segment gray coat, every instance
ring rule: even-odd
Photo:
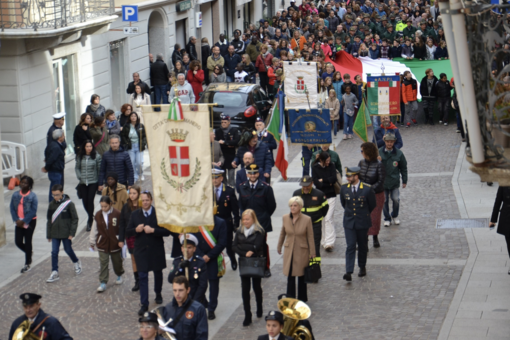
[[[212,75],[208,76],[210,77],[210,83],[221,83],[226,82],[226,74],[225,72],[215,77]]]
[[[101,157],[97,152],[94,160],[89,156],[84,156],[81,158],[76,158],[75,169],[76,175],[78,179],[80,184],[88,185],[97,183],[98,181],[99,174],[101,163]]]
[[[215,140],[213,144],[213,155],[214,157],[213,162],[215,163],[219,162],[223,165],[225,164],[225,160],[221,149],[221,146],[218,141]]]

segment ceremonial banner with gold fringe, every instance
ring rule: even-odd
[[[200,232],[200,226],[206,226],[212,230],[214,225],[213,210],[213,197],[211,171],[211,148],[209,127],[210,123],[210,113],[207,105],[192,105],[182,104],[183,121],[169,120],[169,105],[161,105],[161,112],[154,112],[152,106],[142,106],[149,151],[154,192],[153,196],[159,225],[177,233],[193,233]]]
[[[302,109],[317,108],[318,97],[317,84],[318,75],[317,68],[317,63],[313,62],[291,62],[283,62],[284,76],[285,109]]]

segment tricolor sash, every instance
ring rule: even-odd
[[[52,217],[52,223],[54,223],[54,222],[60,214],[67,206],[70,202],[71,204],[71,200],[70,199],[61,204],[53,214]]]
[[[204,239],[211,248],[212,249],[216,246],[217,242],[211,231],[206,228],[202,226],[200,226],[200,231]],[[218,268],[218,277],[222,277],[225,274],[226,270],[226,265],[224,259],[223,253],[222,253],[218,256],[217,260]]]

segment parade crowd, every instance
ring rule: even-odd
[[[157,315],[149,311],[149,272],[154,276],[154,303],[160,307],[158,313],[176,333],[179,340],[208,339],[208,322],[215,319],[221,278],[225,272],[222,251],[229,257],[231,269],[241,271],[242,298],[245,316],[243,326],[252,324],[250,289],[254,290],[256,318],[263,317],[262,280],[272,277],[267,236],[273,229],[271,218],[277,207],[271,180],[276,140],[266,129],[265,120],[260,116],[252,127],[238,131],[228,115],[221,115],[221,126],[211,133],[211,147],[215,150],[211,173],[217,213],[214,217],[215,229],[180,235],[159,226],[151,192],[142,190],[139,184],[145,180],[143,173],[143,155],[148,146],[141,105],[168,104],[176,96],[184,104],[198,102],[205,86],[212,83],[241,82],[258,84],[270,99],[284,86],[282,62],[301,59],[318,63],[317,84],[323,107],[330,109],[334,137],[341,128],[345,139],[353,139],[353,123],[366,91],[361,75],[340,74],[326,58],[334,60],[337,52],[344,51],[356,57],[440,60],[448,57],[437,0],[433,6],[421,0],[380,2],[304,1],[299,6],[293,0],[290,7],[243,30],[235,30],[231,39],[222,34],[213,46],[203,37],[200,47],[193,36],[183,49],[176,43],[169,68],[162,55],[150,56],[150,85],[135,72],[127,88],[127,101],[118,112],[104,108],[99,93],[92,96],[72,136],[76,157],[74,165],[79,184],[75,189],[87,215],[88,244],[99,253],[98,294],[108,289],[110,260],[115,274],[114,285],[124,284],[124,259],[129,255],[134,274],[132,291],[140,294],[140,337],[145,340],[159,339]],[[400,189],[406,187],[408,179],[407,162],[402,149],[404,145],[397,123],[407,127],[418,124],[417,82],[407,70],[401,80],[402,115],[397,122],[387,116],[374,117],[374,141],[361,143],[361,160],[342,168],[340,156],[327,145],[302,145],[302,178],[288,203],[290,212],[283,217],[276,251],[283,256],[283,274],[288,278],[285,296],[307,302],[307,284],[314,283],[305,281],[305,270],[311,262],[320,262],[321,251],[334,252],[336,237],[334,212],[339,203],[344,210],[343,224],[347,246],[345,281],[352,282],[357,251],[360,278],[365,276],[370,235],[375,248],[382,246],[378,237],[381,226],[399,225]],[[46,237],[52,248],[52,267],[47,283],[59,280],[59,250],[61,243],[74,266],[76,276],[82,274],[82,265],[72,246],[79,222],[76,205],[64,191],[66,137],[63,130],[65,113],[57,113],[48,132],[43,171],[50,180],[49,205],[46,217]],[[15,244],[26,254],[22,274],[32,269],[32,237],[36,226],[38,197],[32,190],[33,178],[24,175],[10,205],[10,213],[16,225]],[[455,82],[443,73],[436,77],[429,68],[421,81],[420,89],[426,121],[433,125],[436,106],[440,122],[447,126],[450,107],[458,111],[455,94],[450,96]],[[9,340],[20,323],[29,320],[32,325],[45,326],[52,339],[72,339],[56,319],[42,312],[39,294],[25,293],[20,296],[26,314],[14,321]],[[172,286],[173,299],[163,306],[163,271],[166,267],[165,238],[172,236],[172,267],[167,279]],[[290,339],[280,334],[285,317],[278,311],[270,311],[266,317],[268,334],[258,339]],[[262,263],[255,272],[248,272],[254,263]],[[95,207],[95,196],[100,194],[99,207]],[[465,136],[458,117],[458,132]],[[196,51],[201,48],[201,61]]]

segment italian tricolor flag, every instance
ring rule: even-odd
[[[400,81],[399,76],[394,76],[392,77],[368,77],[367,88],[367,98],[368,98],[370,114],[374,115],[377,114],[381,115],[396,114],[400,114]],[[385,81],[377,81],[377,78],[384,78]]]
[[[280,89],[279,91],[272,109],[270,121],[268,124],[267,131],[273,135],[278,145],[276,158],[275,161],[275,165],[279,170],[283,179],[287,181],[288,155],[288,145],[285,126],[284,122],[283,109],[283,93]]]

